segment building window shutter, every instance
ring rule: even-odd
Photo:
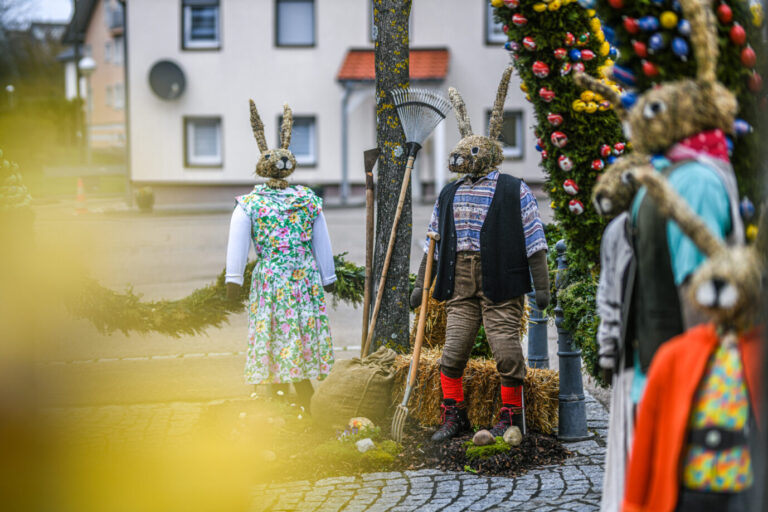
[[[314,116],[294,116],[294,121],[289,149],[293,153],[298,165],[303,166],[313,166],[317,164],[316,119]],[[278,120],[278,126],[282,125],[282,115]]]

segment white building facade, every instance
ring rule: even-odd
[[[128,122],[131,181],[136,185],[152,185],[158,192],[158,201],[217,201],[248,190],[257,180],[253,172],[260,155],[249,125],[248,98],[254,98],[265,124],[268,144],[276,147],[283,102],[291,104],[295,119],[292,147],[299,165],[291,181],[324,187],[328,198],[338,194],[343,177],[342,104],[346,89],[337,78],[349,49],[372,48],[372,4],[365,0],[126,0]],[[448,86],[456,87],[464,97],[475,130],[486,132],[488,117],[501,74],[510,61],[503,47],[504,35],[489,19],[490,7],[486,0],[414,0],[411,15],[411,48],[443,48],[450,52],[446,79],[426,84],[447,94]],[[532,129],[533,112],[514,77],[506,102],[506,159],[501,170],[535,183],[543,180]],[[374,84],[361,82],[352,87],[347,98],[348,128],[346,169],[353,196],[364,183],[363,151],[376,146]],[[448,152],[460,138],[455,120],[451,115],[428,141],[417,162],[415,194],[434,194],[434,184],[446,180]],[[176,66],[184,75],[158,94],[150,83],[150,72],[160,60]]]

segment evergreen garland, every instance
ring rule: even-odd
[[[738,130],[733,140],[732,163],[739,182],[740,193],[750,196],[757,192],[761,174],[765,171],[760,154],[760,121],[765,114],[766,98],[762,77],[766,62],[765,44],[763,38],[764,15],[762,6],[758,0],[716,0],[712,5],[718,31],[719,55],[717,72],[718,80],[735,94],[739,103],[738,118],[745,122],[737,123]],[[601,18],[609,28],[605,32],[619,50],[617,68],[638,95],[657,83],[695,77],[696,64],[688,35],[689,28],[677,0],[579,0],[586,5],[595,5]]]
[[[110,334],[118,330],[126,334],[132,331],[140,333],[157,332],[175,337],[200,334],[210,327],[220,327],[230,314],[242,312],[247,304],[251,286],[242,286],[240,296],[235,300],[227,300],[224,272],[222,270],[214,283],[194,291],[185,298],[177,300],[141,301],[141,296],[135,294],[130,289],[124,293],[119,293],[101,286],[97,281],[89,279],[84,282],[77,297],[68,303],[69,310],[75,315],[89,320],[100,332]],[[365,269],[346,261],[343,253],[334,257],[337,278],[335,290],[331,294],[335,303],[340,300],[356,306],[361,303],[364,287]],[[246,267],[244,274],[244,283],[250,283],[255,262],[251,261]]]

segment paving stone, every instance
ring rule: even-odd
[[[316,482],[314,486],[320,486],[335,485],[355,482],[357,477],[336,477],[323,479]]]
[[[404,475],[399,472],[380,472],[376,473],[371,473],[363,474],[362,477],[363,480],[378,480],[389,479],[400,478]]]
[[[447,474],[436,476],[432,479],[437,482],[442,481],[453,480],[457,480],[457,474],[455,473],[447,473]]]

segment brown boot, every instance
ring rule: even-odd
[[[431,440],[436,443],[444,442],[460,434],[470,430],[470,426],[464,402],[457,402],[452,399],[444,399],[441,405],[442,411],[442,424],[433,435]]]

